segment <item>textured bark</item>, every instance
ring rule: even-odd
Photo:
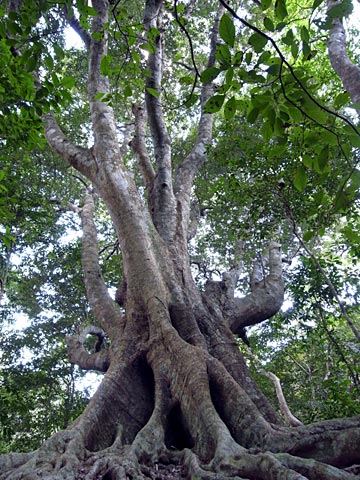
[[[330,31],[328,46],[329,56],[331,64],[334,70],[339,76],[345,89],[350,95],[353,102],[358,105],[357,109],[360,110],[360,66],[352,62],[348,55],[346,45],[346,35],[342,20],[338,18],[334,18],[332,22],[332,27]],[[327,5],[328,12],[333,7],[341,2],[332,0],[328,0]]]
[[[101,59],[107,52],[106,26],[111,8],[107,0],[93,0],[92,4],[99,14],[92,23],[93,32],[105,32],[101,39],[92,36],[89,45],[89,96],[94,142],[92,149],[82,149],[71,143],[63,134],[51,115],[45,118],[46,136],[53,149],[89,179],[109,211],[122,252],[123,274],[121,301],[124,313],[110,299],[100,269],[94,214],[94,199],[91,191],[85,193],[83,205],[79,210],[84,234],[82,263],[87,294],[97,324],[68,339],[70,360],[83,367],[106,371],[102,382],[84,412],[66,431],[57,433],[32,454],[11,454],[0,457],[0,480],[38,479],[67,480],[113,480],[161,478],[155,466],[161,466],[171,476],[165,465],[174,464],[178,472],[190,478],[221,480],[229,479],[348,480],[357,478],[343,469],[360,461],[360,417],[291,428],[285,426],[272,406],[250,376],[234,335],[248,325],[259,323],[275,313],[281,306],[284,289],[281,272],[281,257],[278,244],[271,244],[269,259],[270,273],[258,283],[246,298],[233,298],[238,272],[236,267],[219,282],[210,284],[202,293],[192,279],[186,241],[193,228],[190,216],[191,191],[193,179],[206,157],[206,147],[212,137],[212,117],[201,111],[198,134],[191,153],[181,162],[174,179],[171,164],[170,139],[165,127],[161,98],[146,96],[146,106],[155,155],[153,162],[144,142],[146,114],[135,106],[135,138],[132,143],[145,184],[149,189],[147,206],[122,160],[127,145],[120,146],[117,139],[113,109],[95,98],[98,92],[107,93],[110,85],[100,72]],[[157,51],[149,59],[150,76],[147,87],[161,89],[161,38],[157,38]],[[145,26],[161,25],[163,1],[147,0],[145,10]],[[220,9],[211,35],[209,65],[213,65]],[[87,351],[84,344],[88,334],[99,339],[98,351]],[[213,87],[206,84],[201,91],[203,106]]]

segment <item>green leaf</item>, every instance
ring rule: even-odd
[[[105,76],[109,75],[110,71],[110,66],[112,57],[109,55],[104,55],[101,60],[100,66],[100,70],[101,74]]]
[[[266,29],[272,32],[275,31],[275,27],[273,22],[272,21],[269,17],[265,17],[264,21],[263,22]]]
[[[285,19],[288,14],[286,7],[286,1],[284,0],[276,0],[275,5],[275,16],[281,21]]]
[[[325,143],[329,144],[330,145],[338,145],[338,138],[336,134],[326,130],[321,133],[321,140]]]
[[[257,65],[263,64],[264,65],[268,65],[269,59],[271,58],[271,54],[270,52],[266,50],[259,56],[257,63]]]
[[[303,56],[305,60],[309,60],[311,57],[311,50],[309,45],[308,42],[304,41],[302,41],[302,50]]]
[[[341,231],[346,238],[351,242],[360,244],[360,237],[359,233],[351,228],[351,226],[345,226]]]
[[[156,51],[156,46],[154,44],[147,42],[146,43],[142,43],[140,46],[141,49],[147,51],[151,54],[154,54]]]
[[[314,168],[313,167],[313,159],[308,155],[304,155],[302,159],[304,166],[310,169]]]
[[[303,240],[306,242],[310,240],[315,236],[315,232],[313,231],[306,231],[303,236]]]
[[[337,194],[335,200],[334,208],[335,212],[344,211],[349,205],[349,196],[347,192],[343,187]]]
[[[228,120],[232,119],[236,112],[236,110],[237,106],[235,97],[233,95],[227,102],[224,107],[224,115],[227,120]]]
[[[215,95],[209,99],[206,103],[204,109],[205,113],[214,113],[218,112],[221,108],[223,104],[225,99],[225,95]]]
[[[64,51],[59,45],[55,43],[53,46],[56,56],[59,59],[57,60],[61,60],[63,59],[65,55]]]
[[[194,94],[192,94],[185,102],[186,107],[190,108],[192,106],[198,101],[199,96]]]
[[[54,62],[52,57],[50,55],[46,55],[44,59],[46,67],[50,70],[52,70],[54,66]]]
[[[309,42],[310,40],[310,35],[308,29],[304,26],[302,26],[301,29],[300,36],[302,41]]]
[[[260,108],[258,107],[252,107],[248,112],[247,117],[247,121],[250,123],[255,123],[256,120],[259,114],[260,110]]]
[[[350,101],[350,97],[349,93],[345,92],[346,93],[342,93],[338,94],[334,101],[334,106],[337,110],[338,109],[346,104]]]
[[[96,31],[91,34],[92,39],[96,40],[97,41],[101,41],[103,39],[104,35],[105,34],[101,31]]]
[[[252,59],[252,55],[253,55],[251,51],[248,51],[245,56],[245,61],[248,66],[250,64]]]
[[[351,145],[356,148],[360,148],[360,136],[358,135],[350,135],[347,137]]]
[[[222,17],[219,24],[219,34],[223,41],[231,47],[233,47],[235,42],[235,27],[232,19],[226,12]]]
[[[272,65],[266,70],[269,75],[276,76],[279,74],[280,70],[280,64],[276,64]]]
[[[268,38],[258,33],[254,33],[249,39],[249,45],[250,43],[253,47],[256,53],[260,53],[264,48],[268,41]]]
[[[360,171],[356,169],[355,169],[352,174],[350,178],[352,187],[356,190],[359,189],[360,185]]]
[[[226,84],[230,86],[229,87],[232,85],[232,81],[234,76],[234,70],[231,66],[227,71],[225,76],[226,80]]]
[[[98,14],[97,10],[94,8],[90,6],[87,6],[86,9],[86,13],[88,16],[92,16],[96,17]]]
[[[284,43],[289,46],[293,44],[294,40],[294,34],[292,30],[293,29],[289,29],[286,34],[282,38],[283,43]]]
[[[312,7],[312,9],[313,11],[322,4],[325,0],[314,0]]]
[[[70,89],[74,87],[75,85],[75,78],[69,76],[65,76],[61,81],[62,86],[65,88]]]
[[[299,49],[298,44],[295,40],[291,45],[291,53],[294,59],[296,59],[298,55]]]
[[[304,118],[302,112],[298,109],[295,107],[291,106],[288,111],[292,120],[296,123],[300,123],[303,122]]]
[[[231,65],[231,54],[228,46],[224,44],[220,45],[217,45],[216,48],[215,56],[217,61],[223,66],[227,67]]]
[[[130,97],[132,94],[132,90],[130,86],[128,85],[126,85],[126,86],[123,93],[125,97]]]
[[[25,66],[27,72],[33,72],[35,69],[37,65],[37,60],[35,56],[31,56],[33,57],[30,57],[26,64],[26,68]]]
[[[153,88],[149,87],[147,87],[146,90],[150,95],[156,98],[159,98],[159,91]]]
[[[347,106],[350,108],[354,108],[352,109],[360,110],[360,103],[352,103]]]
[[[305,170],[303,166],[301,165],[300,165],[297,170],[295,174],[294,181],[294,185],[297,190],[301,192],[305,189],[307,181],[307,175]]]
[[[316,159],[314,163],[315,169],[319,174],[323,173],[329,159],[329,147],[330,146],[326,145],[325,146],[321,151]]]
[[[242,51],[237,51],[233,58],[233,65],[235,66],[239,66],[242,62],[243,58],[243,54],[244,55]]]
[[[328,12],[328,16],[330,19],[337,18],[341,19],[341,18],[349,16],[352,13],[353,9],[352,1],[350,0],[342,0],[342,2],[330,8]]]
[[[218,68],[214,67],[210,67],[205,70],[202,73],[200,78],[203,83],[209,83],[215,79],[221,72],[222,71]]]
[[[261,9],[264,10],[268,9],[271,5],[272,4],[272,0],[261,0]]]
[[[273,126],[271,122],[267,120],[263,125],[261,129],[261,133],[263,137],[264,140],[266,141],[270,140],[273,135]]]

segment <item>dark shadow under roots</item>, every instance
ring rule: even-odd
[[[179,404],[176,404],[170,412],[168,416],[167,423],[165,431],[165,444],[168,449],[182,450],[186,448],[191,449],[194,447],[194,442],[184,421],[180,406]]]
[[[94,452],[110,447],[116,439],[118,434],[117,425],[122,425],[121,438],[122,443],[127,444],[131,444],[137,434],[146,424],[150,418],[154,408],[155,394],[155,385],[153,372],[143,356],[137,358],[122,371],[122,377],[117,383],[119,387],[118,391],[114,393],[106,399],[106,403],[101,410],[101,413],[97,416],[97,420],[90,431],[85,445],[88,450]]]

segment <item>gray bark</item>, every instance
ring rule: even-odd
[[[342,19],[334,18],[332,22],[328,44],[329,58],[334,71],[338,74],[343,84],[345,89],[350,95],[353,102],[358,105],[357,109],[360,110],[360,66],[355,64],[349,57],[347,52],[346,35]],[[341,2],[334,0],[328,0],[327,5],[328,11]]]

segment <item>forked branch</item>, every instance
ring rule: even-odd
[[[216,301],[227,319],[232,332],[243,336],[245,326],[258,324],[276,314],[280,309],[284,299],[284,283],[282,277],[282,264],[280,246],[275,242],[271,242],[269,249],[269,267],[270,273],[259,282],[254,285],[251,293],[244,297],[240,298],[233,296],[234,290],[232,282],[228,283],[226,276],[222,282],[209,282],[205,291],[206,296],[213,302]]]

